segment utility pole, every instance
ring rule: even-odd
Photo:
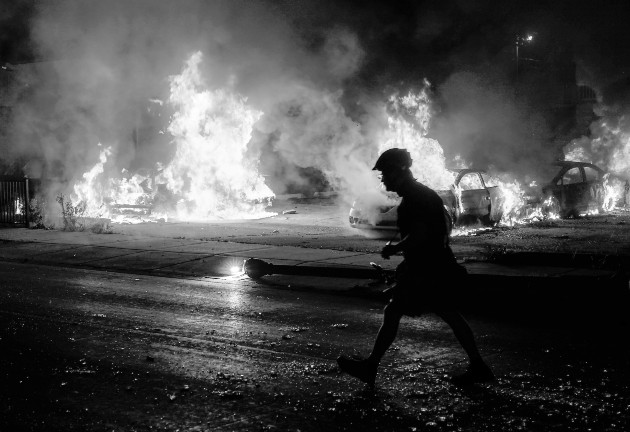
[[[516,71],[516,83],[518,87],[519,75],[519,52],[520,36],[516,34],[515,45],[515,51]]]

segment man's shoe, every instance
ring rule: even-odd
[[[337,357],[337,362],[341,370],[357,378],[367,384],[372,388],[374,387],[378,365],[372,363],[365,360],[356,360],[343,356]]]
[[[477,383],[481,383],[493,381],[496,379],[492,371],[484,362],[469,365],[465,372],[459,375],[457,375],[451,378],[451,383],[457,386],[468,386]]]

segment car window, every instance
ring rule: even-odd
[[[562,178],[562,184],[566,185],[568,184],[572,184],[579,183],[583,181],[582,174],[579,168],[575,167],[570,169],[566,172],[565,173]]]
[[[483,186],[481,182],[481,179],[478,173],[467,173],[462,177],[460,181],[459,186],[462,190],[466,190],[483,189]]]
[[[591,182],[599,180],[599,172],[595,169],[591,167],[584,167],[586,181]]]

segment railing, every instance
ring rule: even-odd
[[[22,225],[28,227],[29,215],[28,216],[29,206],[29,179],[25,177],[5,176],[0,176],[0,225]]]

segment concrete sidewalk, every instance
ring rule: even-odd
[[[256,258],[275,265],[306,267],[336,267],[371,270],[370,263],[374,262],[391,271],[401,261],[400,256],[384,261],[378,254],[291,246],[275,246],[168,236],[137,236],[126,234],[101,234],[20,228],[0,229],[0,260],[82,268],[97,270],[203,280],[210,278],[248,278],[234,273],[233,268],[242,268],[243,261],[249,258]],[[462,263],[469,271],[471,284],[461,288],[467,301],[480,301],[491,307],[516,301],[521,308],[542,303],[578,302],[593,306],[598,300],[608,304],[628,295],[628,275],[616,266],[586,266],[578,260],[560,256],[552,257],[541,255],[534,259],[531,254],[523,257],[513,256],[502,263],[478,261]],[[375,280],[350,278],[326,277],[324,271],[323,276],[283,275],[264,276],[260,282],[289,287],[341,291],[363,295],[378,295],[386,285]],[[156,225],[156,230],[165,229]]]

